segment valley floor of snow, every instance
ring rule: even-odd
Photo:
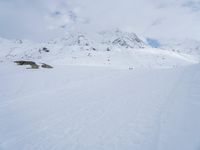
[[[147,69],[127,70],[102,67],[72,66],[58,66],[53,69],[47,70],[43,69],[35,70],[26,69],[22,66],[18,66],[8,63],[0,63],[0,150],[200,150],[200,65],[191,65],[168,69]]]

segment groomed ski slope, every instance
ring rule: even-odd
[[[195,65],[184,67],[170,69],[134,70],[123,70],[100,67],[68,66],[58,66],[51,70],[39,69],[41,70],[27,70],[22,67],[17,67],[13,64],[6,64],[1,63],[0,69],[0,150],[103,150],[198,150],[200,147],[200,121],[199,117],[200,111],[200,65]]]

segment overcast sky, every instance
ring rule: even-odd
[[[53,30],[49,30],[48,26],[51,23],[46,20],[46,15],[54,10],[58,10],[64,6],[69,10],[75,13],[77,17],[87,21],[79,22],[75,25],[77,30],[83,30],[98,31],[108,29],[119,28],[126,31],[134,32],[141,36],[158,39],[165,38],[174,38],[178,39],[191,38],[200,40],[200,0],[126,0],[0,0],[0,36],[8,38],[19,38],[40,39],[44,39],[48,37],[55,37],[60,35],[63,31]],[[67,22],[64,19],[63,22]]]

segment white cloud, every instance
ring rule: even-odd
[[[197,11],[200,5],[198,0],[168,0],[166,1],[160,0],[98,0],[26,0],[0,0],[0,20],[1,26],[0,31],[0,35],[10,37],[45,38],[60,34],[60,32],[49,32],[46,28],[48,25],[44,17],[46,12],[50,10],[55,9],[59,6],[65,5],[75,11],[79,18],[84,18],[90,22],[86,24],[79,23],[75,25],[76,30],[85,30],[96,31],[113,28],[120,28],[127,31],[131,31],[143,36],[150,37],[158,39],[163,38],[189,38],[200,39],[200,11]]]

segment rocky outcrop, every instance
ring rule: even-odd
[[[27,65],[25,66],[29,65],[31,67],[26,69],[39,69],[39,64],[38,66],[35,62],[31,61],[26,61],[20,60],[22,61],[13,61],[18,65],[22,65],[20,66]]]
[[[27,68],[25,69],[39,69],[40,68],[40,64],[39,66],[36,62],[32,61],[27,61],[21,60],[19,61],[14,61],[14,63],[18,64],[16,65],[25,66],[31,66]],[[49,69],[53,68],[53,67],[47,64],[43,63],[41,65],[42,68],[46,68]]]

